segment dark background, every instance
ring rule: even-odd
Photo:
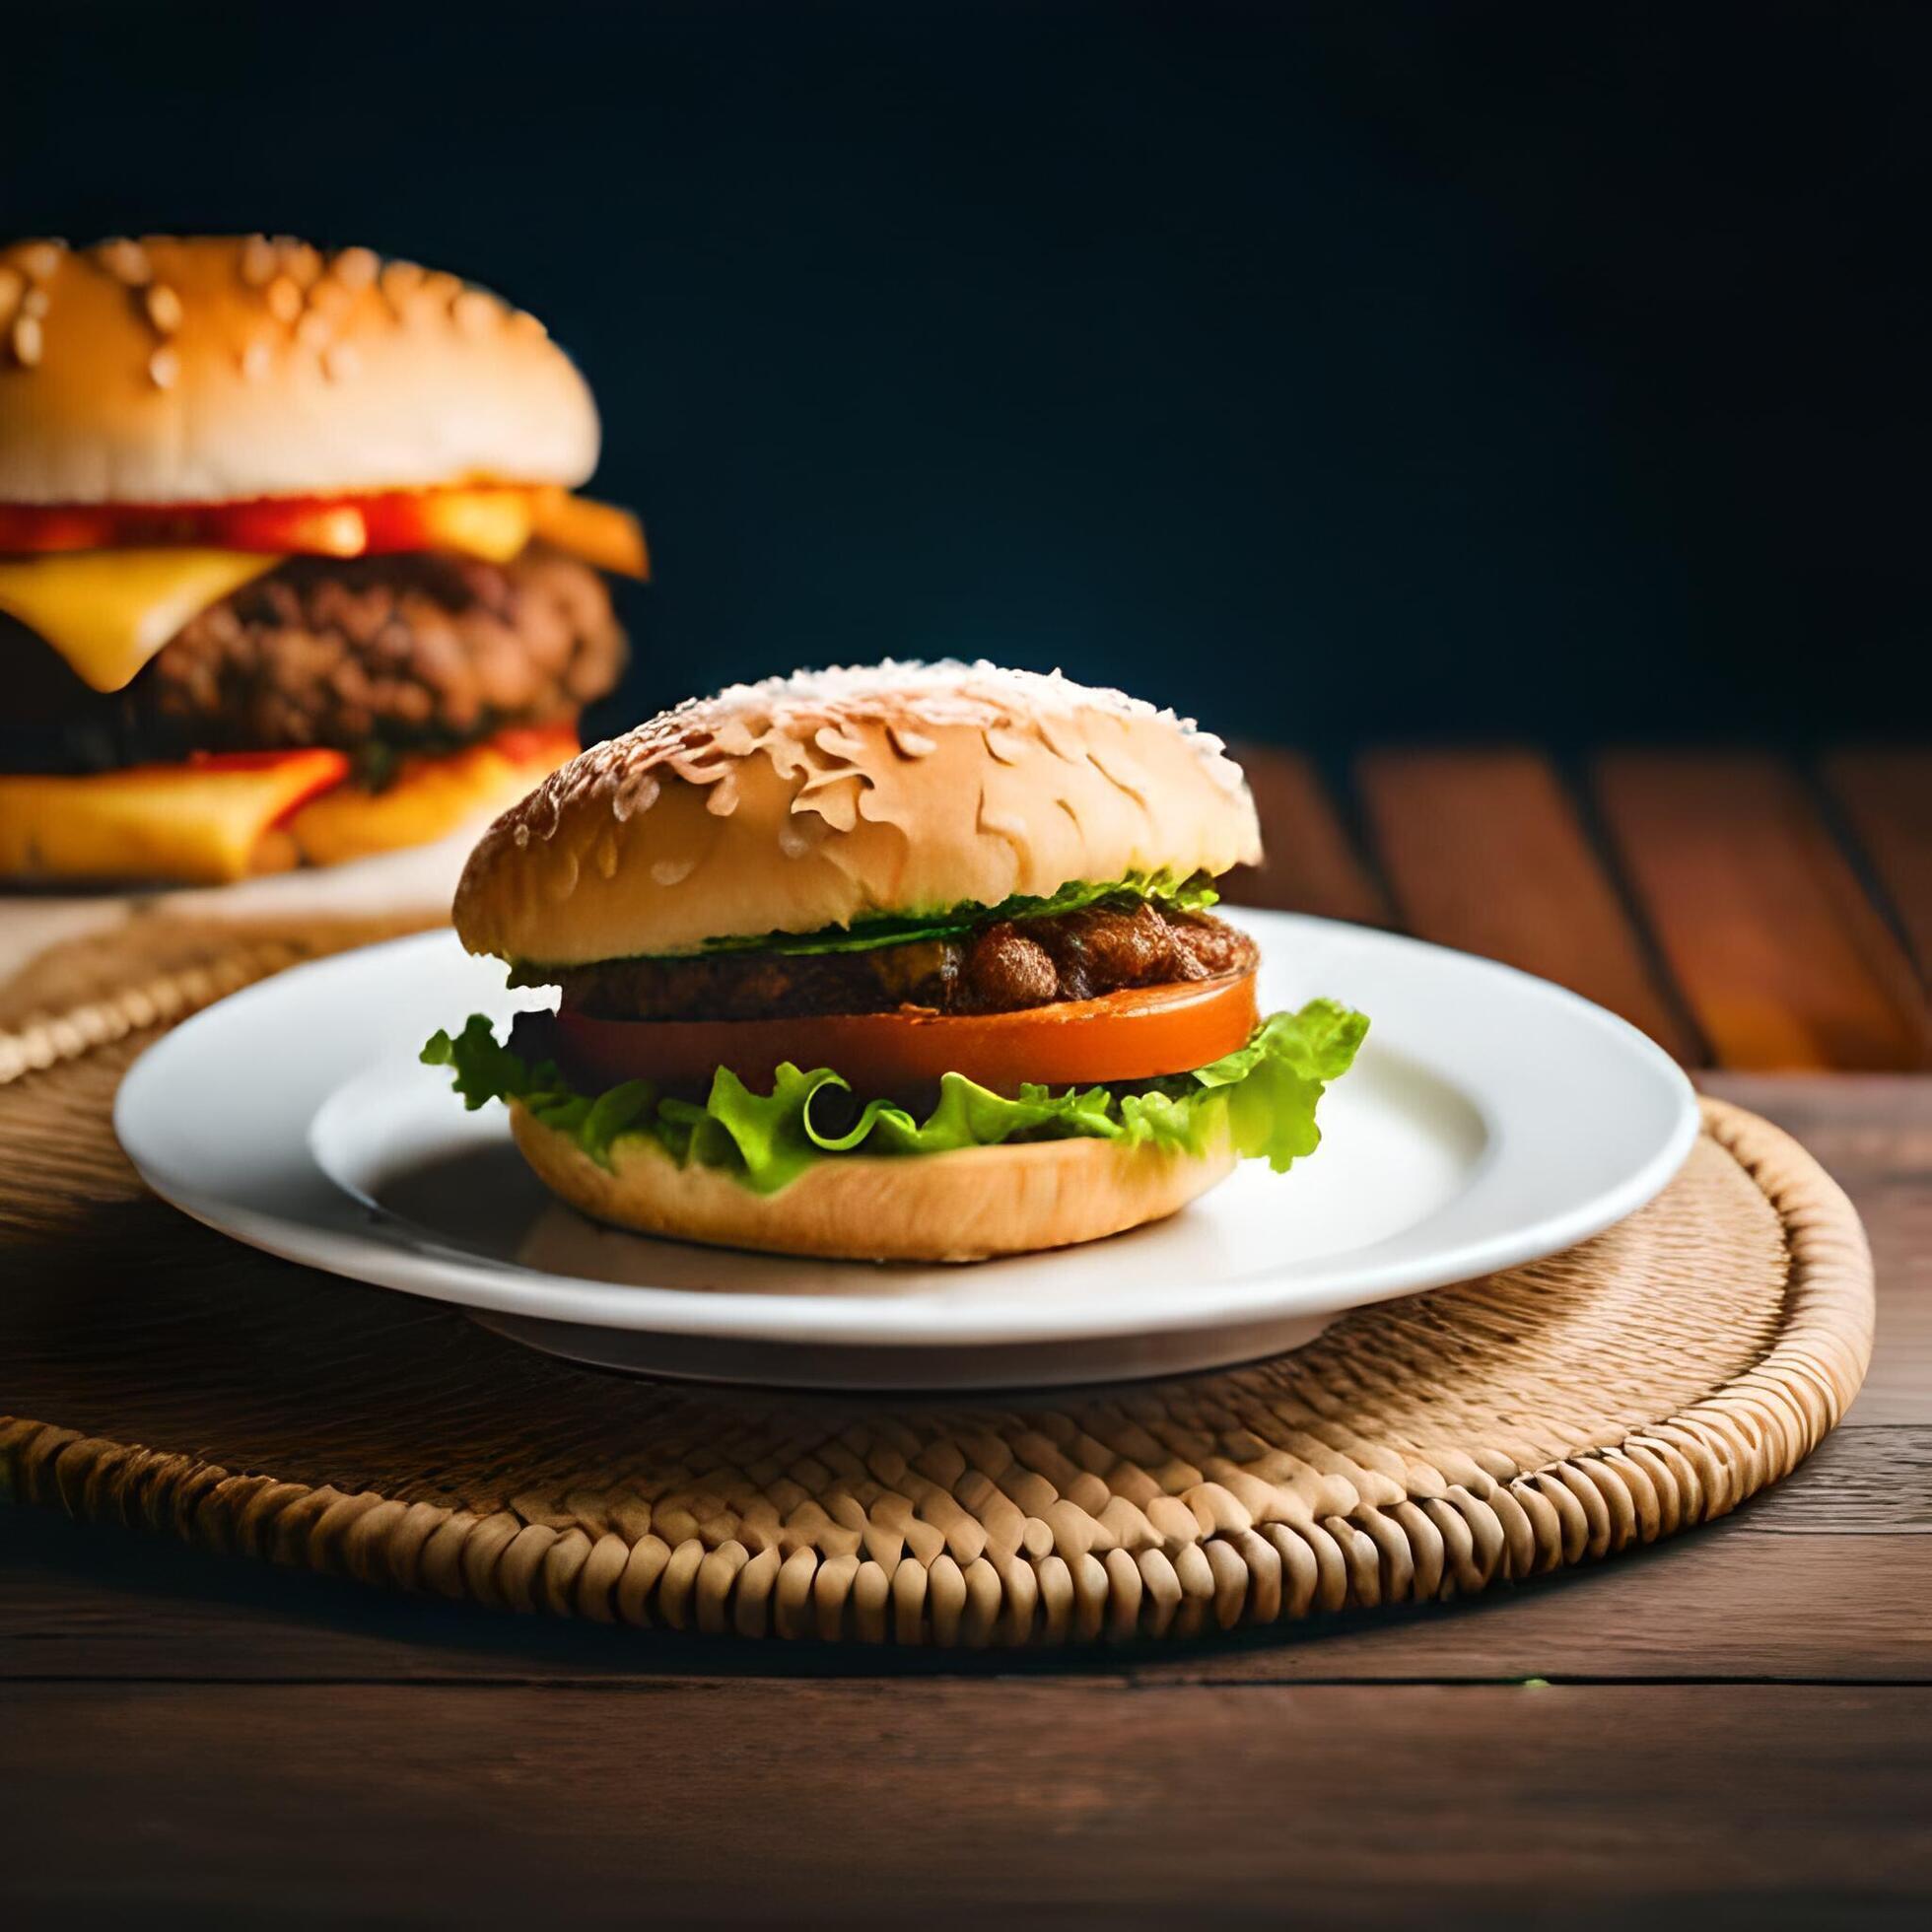
[[[1335,754],[1367,737],[1813,736],[1922,727],[1928,567],[1925,485],[1930,8],[1899,6],[877,5],[97,5],[11,9],[1,43],[0,222],[21,234],[266,228],[374,246],[461,271],[539,310],[588,373],[606,417],[600,490],[644,512],[659,569],[629,604],[641,650],[627,708],[798,662],[975,653],[1130,685],[1241,733],[1271,732]]]

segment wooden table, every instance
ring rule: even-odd
[[[707,1644],[398,1601],[23,1512],[0,1517],[0,1731],[10,1771],[0,1815],[0,1904],[18,1924],[444,1919],[1033,1921],[1079,1912],[1158,1925],[1250,1920],[1472,1922],[1498,1909],[1570,1922],[1893,1923],[1932,1909],[1932,1085],[1922,972],[1932,952],[1932,756],[1848,750],[1807,768],[1763,754],[1623,753],[1567,770],[1534,752],[1376,753],[1340,776],[1273,752],[1251,759],[1276,857],[1248,897],[1397,925],[1550,974],[1627,1013],[1699,1070],[1704,1084],[1790,1127],[1852,1193],[1872,1234],[1881,1278],[1878,1354],[1850,1419],[1795,1478],[1689,1538],[1477,1602],[1194,1648],[1019,1663]]]

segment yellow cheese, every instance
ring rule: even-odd
[[[425,493],[418,506],[425,541],[432,547],[458,551],[501,564],[519,555],[530,539],[533,514],[527,493],[505,491],[457,491]]]
[[[56,553],[28,558],[0,558],[0,608],[42,637],[89,686],[100,692],[119,691],[195,615],[247,582],[279,566],[282,556],[207,548],[144,548]]]
[[[294,864],[299,856],[293,841],[278,827],[305,800],[343,781],[349,766],[343,753],[320,748],[278,756],[142,767],[83,776],[0,776],[0,879],[156,880],[216,883]]]
[[[644,580],[650,577],[649,555],[642,526],[635,516],[614,506],[571,495],[557,487],[530,493],[535,535],[600,569]]]

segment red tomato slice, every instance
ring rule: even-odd
[[[357,502],[305,499],[265,499],[209,508],[195,514],[199,540],[216,547],[248,551],[349,557],[362,555],[371,547],[369,526]]]
[[[358,500],[277,498],[206,505],[0,506],[0,553],[39,554],[79,550],[184,545],[260,552],[356,556],[369,548],[369,531]]]
[[[600,1019],[565,1007],[556,1018],[561,1061],[576,1077],[605,1085],[642,1077],[672,1087],[704,1088],[720,1066],[728,1068],[754,1088],[768,1091],[776,1065],[789,1060],[803,1069],[831,1068],[862,1095],[890,1094],[932,1084],[952,1070],[994,1090],[1013,1095],[1027,1081],[1059,1087],[1137,1079],[1192,1070],[1243,1046],[1259,1021],[1252,975],[1125,991],[1099,999],[996,1014],[955,1016],[908,1006],[893,1012],[728,1021],[635,1021]]]
[[[504,563],[517,556],[528,543],[532,529],[531,492],[514,487],[389,493],[356,501],[368,527],[367,548],[372,554],[448,549]]]
[[[268,553],[339,557],[443,550],[506,561],[520,553],[534,533],[595,567],[638,577],[649,575],[642,528],[628,513],[548,487],[483,486],[381,493],[340,498],[270,498],[215,504],[32,506],[0,504],[0,554],[33,554],[112,548],[187,545]]]
[[[114,515],[109,508],[87,506],[32,506],[0,505],[0,554],[63,552],[107,547],[114,542]]]

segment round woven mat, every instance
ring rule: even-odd
[[[758,1636],[984,1646],[1192,1633],[1462,1593],[1603,1556],[1718,1516],[1798,1464],[1843,1414],[1867,1366],[1873,1320],[1871,1264],[1860,1224],[1842,1193],[1793,1140],[1751,1114],[1713,1101],[1687,1169],[1656,1203],[1596,1240],[1530,1268],[1347,1316],[1305,1350],[1224,1372],[1083,1392],[966,1401],[784,1395],[634,1383],[571,1367],[497,1340],[450,1310],[277,1263],[205,1230],[146,1196],[114,1146],[106,1113],[119,1074],[147,1035],[36,1046],[33,1022],[10,1035],[22,1069],[0,1088],[0,1486],[25,1499],[284,1564],[513,1609]]]

